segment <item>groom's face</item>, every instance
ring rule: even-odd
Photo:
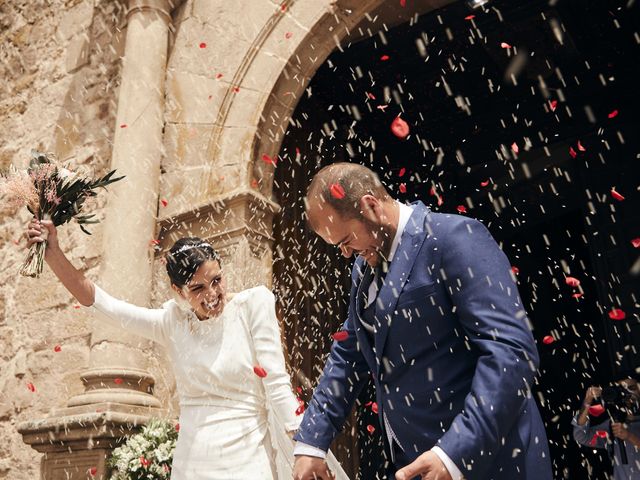
[[[348,258],[355,254],[361,256],[370,266],[375,267],[383,258],[388,256],[393,235],[393,231],[383,222],[373,218],[369,219],[362,215],[356,218],[347,218],[341,215],[331,207],[326,205],[322,208],[316,204],[311,204],[307,212],[314,231],[327,243],[338,246],[343,256]]]

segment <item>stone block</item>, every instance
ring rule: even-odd
[[[87,65],[89,57],[89,40],[88,36],[84,34],[80,34],[70,40],[67,47],[66,70],[67,73],[72,73],[84,66]]]
[[[164,173],[180,171],[204,165],[210,160],[207,157],[208,148],[214,126],[210,124],[199,125],[201,124],[167,123],[165,127],[164,143],[165,155],[162,164],[162,168]]]
[[[94,12],[93,0],[84,0],[69,8],[62,16],[62,18],[58,25],[56,36],[59,42],[63,42],[69,39],[75,35],[89,28],[92,24]]]
[[[222,102],[229,89],[228,81],[221,79],[216,79],[213,73],[206,75],[196,74],[173,68],[167,71],[165,117],[168,122],[179,123],[215,123]]]

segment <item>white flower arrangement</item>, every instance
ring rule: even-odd
[[[125,444],[115,449],[107,464],[113,469],[110,480],[169,480],[171,475],[171,465],[178,435],[179,426],[167,420],[157,419],[152,419],[147,425],[143,427],[141,432],[128,438]]]

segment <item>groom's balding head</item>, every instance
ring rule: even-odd
[[[376,173],[368,168],[358,164],[339,162],[324,167],[314,176],[307,190],[305,201],[305,208],[309,223],[312,228],[318,215],[324,215],[336,213],[343,219],[358,218],[362,215],[360,201],[363,196],[372,195],[383,202],[392,200]]]

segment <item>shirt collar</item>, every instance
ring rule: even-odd
[[[388,261],[390,264],[393,259],[403,233],[406,226],[413,212],[413,208],[404,204],[400,202],[396,201],[398,205],[399,209],[399,219],[397,228],[395,236],[392,243],[389,255]]]

